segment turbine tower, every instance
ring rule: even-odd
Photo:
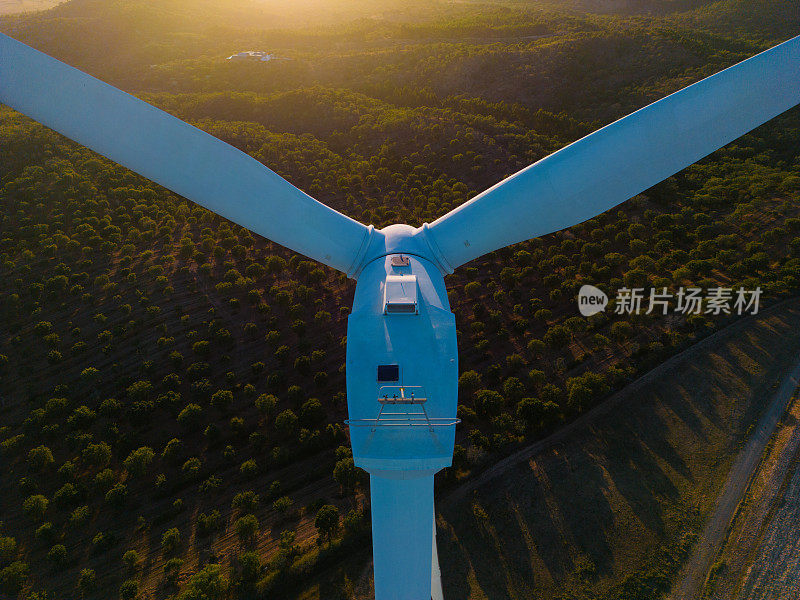
[[[370,473],[375,594],[376,600],[424,600],[441,597],[435,542],[433,475],[451,464],[455,436],[458,368],[455,318],[450,309],[443,277],[463,264],[499,248],[581,223],[640,193],[800,102],[800,36],[792,39],[647,106],[575,142],[498,183],[432,223],[417,228],[399,223],[380,230],[364,225],[316,201],[243,152],[134,97],[0,33],[0,101],[93,150],[256,233],[357,279],[353,309],[347,323],[346,377],[350,433],[355,464]]]

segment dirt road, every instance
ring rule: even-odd
[[[788,484],[780,506],[764,529],[753,563],[746,572],[739,590],[735,597],[739,600],[770,600],[778,598],[800,598],[800,534],[800,503],[800,470],[795,459]]]
[[[693,552],[676,581],[669,597],[672,600],[694,600],[701,597],[702,588],[728,534],[729,527],[751,479],[760,462],[765,449],[800,382],[800,358],[790,372],[776,389],[765,412],[752,435],[741,451],[730,471],[729,477],[718,500],[716,507],[695,547]],[[763,561],[754,574],[754,585],[765,578],[772,579],[779,573],[786,579],[787,570],[783,568],[779,559],[788,560],[786,542],[781,535],[781,527],[773,523],[773,529],[762,550],[764,556],[757,559],[756,564]],[[792,512],[800,530],[800,508],[790,502],[785,508],[787,513],[783,518],[788,519]],[[791,492],[794,498],[800,497],[800,471],[793,482]],[[799,597],[797,593],[786,596],[762,595],[747,595],[742,598],[758,598]],[[800,569],[796,561],[797,551],[794,555],[795,568]],[[800,541],[795,536],[793,543],[800,546]],[[778,518],[777,524],[784,519]]]

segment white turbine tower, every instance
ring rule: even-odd
[[[442,598],[435,544],[433,474],[451,464],[455,436],[458,372],[455,319],[449,305],[443,277],[459,266],[493,250],[580,223],[636,195],[800,102],[800,36],[788,41],[662,99],[575,142],[506,179],[433,222],[417,228],[398,224],[379,230],[360,224],[311,198],[248,155],[154,107],[0,33],[0,101],[72,139],[167,188],[267,238],[343,272],[357,281],[353,310],[348,320],[346,370],[350,433],[355,463],[370,473],[375,593],[377,600]]]

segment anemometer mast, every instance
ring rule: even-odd
[[[154,107],[0,33],[0,101],[72,139],[252,231],[357,279],[354,307],[348,321],[346,373],[350,432],[355,463],[370,473],[376,600],[441,600],[433,520],[433,475],[451,463],[455,437],[458,371],[455,322],[442,277],[463,264],[498,248],[565,228],[594,217],[654,185],[800,102],[800,36],[792,39],[647,106],[575,142],[511,176],[433,222],[418,228],[397,224],[378,231],[321,204],[248,155]]]

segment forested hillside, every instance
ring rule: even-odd
[[[4,106],[0,110],[0,596],[15,598],[350,598],[369,561],[368,493],[348,451],[344,374],[345,327],[355,284],[336,272],[265,240],[88,151]],[[360,3],[346,15],[335,3],[311,2],[294,14],[287,3],[254,4],[180,0],[73,0],[45,13],[0,19],[0,30],[99,76],[244,150],[316,198],[367,224],[428,223],[511,173],[631,111],[800,32],[797,3],[772,1],[572,2]],[[457,322],[461,363],[459,425],[454,465],[440,476],[445,490],[578,416],[638,375],[735,317],[673,314],[579,316],[574,297],[582,284],[594,284],[613,297],[619,287],[762,287],[764,304],[800,292],[800,112],[793,110],[636,198],[586,223],[479,258],[446,279]],[[228,55],[248,49],[267,50],[283,59],[262,63],[226,61]]]

